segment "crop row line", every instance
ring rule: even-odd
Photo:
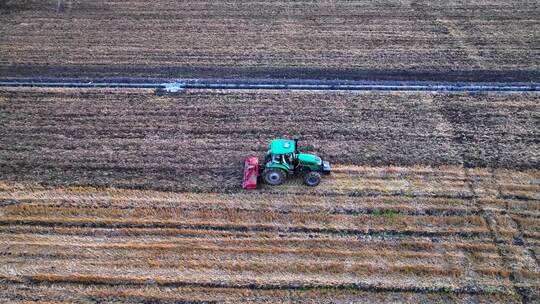
[[[457,236],[464,237],[480,237],[489,235],[489,231],[476,230],[464,231],[428,231],[408,230],[386,229],[376,229],[370,228],[366,229],[336,228],[324,228],[300,226],[280,226],[260,224],[250,225],[195,223],[170,223],[158,222],[138,223],[130,222],[80,221],[64,221],[37,219],[0,219],[0,225],[8,226],[15,225],[27,225],[57,227],[77,227],[100,228],[165,228],[188,229],[249,232],[253,231],[268,232],[290,232],[313,233],[333,234],[353,236],[359,236],[374,235],[399,237],[404,236],[429,237]]]
[[[426,293],[445,293],[480,294],[493,293],[492,289],[487,290],[475,284],[463,285],[459,287],[445,287],[403,286],[404,287],[392,286],[385,286],[378,284],[373,284],[360,282],[352,283],[321,284],[315,283],[279,283],[223,282],[216,281],[196,282],[187,280],[175,279],[162,279],[150,277],[115,277],[92,275],[60,275],[45,273],[33,275],[26,275],[15,278],[0,275],[0,280],[6,283],[18,284],[22,283],[45,284],[72,284],[95,285],[118,286],[148,286],[177,287],[196,287],[219,288],[244,288],[262,290],[300,290],[323,289],[359,290],[373,292],[403,292]],[[498,286],[497,292],[505,294],[511,293],[505,286]]]
[[[98,210],[106,213],[112,210],[135,210],[150,214],[167,211],[172,212],[214,211],[232,211],[240,213],[257,213],[262,212],[288,215],[293,214],[321,214],[344,215],[361,215],[386,216],[392,217],[397,216],[469,216],[478,215],[479,211],[474,209],[454,208],[415,208],[403,206],[385,207],[361,207],[357,208],[351,207],[332,207],[304,206],[300,209],[286,205],[282,207],[255,207],[251,208],[238,206],[224,205],[205,205],[195,204],[188,206],[180,206],[176,207],[164,206],[150,206],[146,207],[130,206],[99,206],[97,209],[94,205],[79,206],[57,203],[55,204],[48,204],[44,206],[51,211],[67,209],[73,210],[81,210],[81,214],[86,214],[85,210],[89,210],[94,213]],[[6,203],[0,199],[0,207],[4,206],[25,205],[25,212],[29,212],[31,207],[36,206],[39,208],[44,205],[33,205],[25,203],[9,201]],[[535,214],[523,214],[519,212],[508,212],[505,210],[494,210],[505,214],[507,213],[536,218],[540,216]]]

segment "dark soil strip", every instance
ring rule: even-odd
[[[92,222],[73,223],[58,221],[13,220],[8,220],[0,219],[0,225],[8,226],[13,225],[29,225],[51,227],[63,227],[116,228],[164,228],[187,229],[193,229],[217,231],[234,231],[247,232],[254,231],[277,232],[286,233],[290,232],[335,234],[347,236],[377,236],[400,237],[404,236],[425,237],[440,237],[449,236],[472,237],[484,237],[489,235],[489,232],[469,231],[424,231],[410,230],[350,229],[322,228],[271,226],[255,225],[250,226],[230,225],[187,224],[175,223],[114,223]]]
[[[159,298],[153,298],[149,299],[147,298],[127,295],[123,296],[111,296],[105,295],[100,297],[94,296],[88,297],[92,302],[97,303],[124,303],[147,304],[183,304],[221,304],[225,302],[221,301],[217,301],[199,300],[171,300]],[[102,302],[99,301],[100,298]]]
[[[19,279],[1,278],[0,279],[6,283],[56,284],[75,284],[94,285],[117,286],[151,286],[174,287],[195,287],[218,288],[244,288],[260,290],[308,290],[325,289],[348,290],[357,290],[373,292],[403,292],[426,293],[451,293],[474,294],[480,294],[493,293],[490,291],[485,291],[482,287],[471,284],[456,288],[446,287],[397,287],[383,286],[366,283],[351,283],[330,285],[306,283],[290,284],[281,284],[277,283],[271,284],[239,283],[232,284],[227,282],[194,282],[178,280],[161,282],[156,280],[140,281],[118,278],[84,277],[86,276],[74,277],[69,277],[40,275],[34,276],[24,276]],[[501,293],[508,293],[505,289]]]
[[[10,227],[10,229],[3,229],[1,233],[14,233],[21,234],[23,233],[39,235],[49,235],[82,236],[103,236],[107,237],[130,236],[163,236],[164,232],[158,229],[146,230],[142,232],[133,232],[131,231],[127,232],[119,231],[116,229],[104,228],[88,229],[73,231],[56,231],[54,227],[46,227],[47,229],[37,231],[29,228],[25,229],[19,228],[15,229]],[[252,235],[247,232],[236,232],[224,231],[218,234],[212,234],[212,237],[221,237],[244,238],[250,237],[251,238],[259,237],[259,234]],[[200,238],[202,234],[196,233],[189,233],[184,231],[180,232],[175,232],[164,235],[180,236],[184,238]],[[320,235],[310,234],[311,238],[320,237]],[[282,237],[287,237],[284,235],[279,235]]]
[[[540,202],[540,200],[538,199],[527,196],[521,195],[517,195],[511,194],[513,195],[507,194],[499,194],[497,197],[497,198],[505,200],[527,201],[536,201]]]
[[[405,191],[390,191],[386,192],[370,190],[356,190],[358,191],[340,192],[330,192],[318,193],[321,195],[331,197],[347,196],[352,197],[383,197],[410,198],[430,198],[453,199],[471,199],[473,195],[466,193],[459,192],[457,193],[420,193]],[[307,195],[312,193],[308,192],[296,191],[290,191],[286,194],[293,195]],[[275,192],[274,194],[279,194],[279,192]]]
[[[211,211],[222,210],[224,211],[229,210],[237,212],[248,213],[271,212],[281,214],[320,214],[359,215],[390,216],[398,216],[402,215],[413,216],[462,216],[479,215],[478,209],[428,208],[423,208],[419,207],[414,209],[402,208],[393,208],[383,207],[379,208],[369,207],[350,208],[344,207],[333,207],[305,206],[298,208],[291,206],[271,207],[269,206],[262,209],[258,207],[251,208],[208,204],[193,202],[173,207],[169,205],[161,206],[152,201],[152,205],[144,206],[144,209],[159,211],[194,211],[207,210]],[[113,205],[106,201],[102,202],[98,200],[93,201],[91,205],[82,205],[65,200],[52,204],[43,205],[49,208],[75,208],[83,210],[94,210],[95,208],[123,210],[129,210],[143,208],[139,206],[119,205]],[[16,204],[21,204],[30,205],[35,202],[32,200],[0,200],[0,207]],[[504,213],[517,214],[527,217],[540,217],[540,215],[534,215],[503,211]]]
[[[56,77],[102,77],[122,75],[128,75],[134,77],[174,78],[180,77],[199,78],[266,78],[289,79],[309,79],[332,80],[336,79],[353,80],[417,81],[484,82],[527,82],[540,80],[540,71],[536,69],[510,70],[471,70],[467,71],[461,70],[454,71],[416,70],[407,69],[401,70],[328,68],[308,67],[240,67],[236,66],[224,67],[195,66],[191,67],[183,66],[157,66],[153,67],[132,65],[128,66],[123,65],[95,66],[61,66],[39,65],[0,65],[0,76],[5,77]]]
[[[109,295],[105,294],[101,295],[83,295],[73,298],[76,293],[74,293],[68,296],[63,294],[56,300],[59,302],[52,301],[52,294],[47,294],[47,300],[56,303],[126,303],[147,304],[155,304],[159,303],[168,304],[206,304],[223,303],[222,301],[192,300],[188,300],[176,299],[172,300],[155,297],[141,297],[134,295]],[[25,293],[23,298],[20,294],[12,294],[8,293],[6,298],[1,298],[4,300],[10,299],[17,303],[22,300],[30,301],[38,303],[42,303],[44,301],[42,296],[36,295],[29,293]],[[21,283],[17,280],[4,279],[0,277],[0,282],[4,284],[14,284],[18,290],[25,291],[29,289],[27,284]],[[51,287],[50,284],[43,282],[38,285]],[[37,285],[39,283],[31,282],[29,279],[30,284]],[[178,296],[183,297],[180,293]],[[64,283],[64,285],[70,284],[68,283]],[[71,301],[66,302],[66,299]]]
[[[2,199],[4,200],[0,200],[0,207],[10,206],[11,205],[22,204],[23,202],[18,200],[8,199]]]

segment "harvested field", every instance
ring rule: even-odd
[[[369,1],[153,1],[131,0],[113,1],[27,0],[23,1],[7,1],[8,5],[0,6],[0,76],[115,76],[216,77],[241,77],[375,79],[511,81],[530,81],[539,79],[540,45],[540,3],[533,1]]]
[[[145,90],[17,89],[0,90],[0,283],[1,302],[43,301],[66,302],[176,303],[181,302],[343,302],[365,301],[370,303],[415,302],[531,303],[539,299],[540,179],[537,130],[539,107],[538,94],[475,94],[280,91],[188,91],[178,96],[155,96]],[[306,188],[297,180],[248,192],[239,189],[241,161],[246,154],[264,152],[268,140],[293,131],[302,135],[304,147],[332,161],[334,173],[315,188]]]
[[[540,177],[538,169],[522,173],[509,170],[487,173],[483,170],[458,167],[379,167],[337,166],[335,174],[313,191],[292,183],[279,190],[264,187],[254,192],[220,193],[184,193],[80,187],[59,188],[8,182],[0,183],[0,264],[4,265],[0,272],[5,288],[0,293],[4,300],[29,299],[136,302],[141,301],[230,301],[234,302],[300,300],[349,302],[363,299],[372,302],[385,302],[397,300],[517,303],[537,297],[540,280],[538,261],[538,210],[527,204],[538,204],[539,185],[530,188],[524,193],[530,200],[503,198],[497,189],[528,185]]]
[[[0,96],[0,303],[540,303],[540,95],[536,93],[469,93],[252,90],[185,90],[175,96],[157,96],[147,89],[1,88]],[[362,80],[392,80],[452,82],[460,87],[469,82],[537,82],[540,77],[540,2],[530,1],[365,1],[214,1],[126,0],[122,1],[0,0],[0,74],[1,78],[67,79],[96,83],[89,78],[162,83],[163,79],[211,78],[215,81],[295,81],[313,83],[313,79]],[[300,179],[291,180],[278,187],[261,186],[250,192],[240,188],[242,162],[245,156],[265,153],[269,140],[292,134],[301,135],[300,150],[315,153],[332,163],[332,172],[315,188],[305,187]]]
[[[79,185],[183,191],[237,191],[240,179],[239,174],[243,158],[250,153],[261,153],[266,150],[268,140],[294,131],[302,136],[305,149],[315,152],[335,163],[372,166],[453,165],[516,169],[536,169],[540,166],[538,132],[539,94],[487,94],[483,95],[412,93],[319,92],[237,91],[189,91],[179,96],[154,96],[147,91],[123,90],[31,89],[2,89],[0,96],[0,179],[56,185]],[[342,185],[353,192],[360,185]]]

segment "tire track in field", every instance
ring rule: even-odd
[[[499,237],[497,222],[489,210],[486,210],[479,200],[480,196],[476,193],[475,184],[469,171],[473,166],[469,162],[466,151],[469,147],[463,144],[467,142],[464,134],[458,132],[455,126],[457,119],[453,116],[449,116],[447,111],[442,111],[444,108],[438,107],[441,116],[447,123],[449,125],[453,140],[459,148],[459,153],[463,166],[462,170],[465,177],[466,185],[472,195],[467,198],[472,201],[476,207],[479,215],[482,214],[493,243],[496,247],[499,256],[502,261],[505,268],[510,274],[509,278],[512,283],[513,291],[520,296],[523,303],[529,303],[535,295],[532,287],[525,287],[519,286],[520,282],[518,273],[504,247],[504,241]],[[500,186],[498,183],[497,186],[498,196],[500,196]]]
[[[464,167],[464,173],[467,178],[467,184],[473,195],[471,199],[476,205],[479,211],[483,215],[489,231],[492,241],[495,245],[499,256],[504,266],[509,273],[509,278],[512,283],[514,291],[521,297],[522,303],[529,303],[534,297],[534,286],[521,286],[520,272],[515,267],[511,257],[511,253],[507,252],[505,245],[506,242],[500,236],[498,232],[498,224],[495,218],[491,213],[491,211],[486,209],[478,199],[473,181],[468,168]],[[497,189],[500,195],[500,188],[498,184]],[[522,242],[521,246],[525,246]]]
[[[479,70],[488,68],[484,63],[484,59],[479,54],[478,50],[474,47],[470,46],[470,44],[466,42],[466,38],[462,31],[458,27],[453,21],[443,17],[437,17],[436,21],[440,24],[445,28],[446,28],[449,34],[453,39],[458,47],[465,53],[472,63],[474,68]]]
[[[507,247],[516,246],[522,247],[525,253],[529,255],[536,267],[540,267],[540,262],[533,248],[524,241],[525,232],[523,227],[520,222],[515,220],[512,216],[506,216],[510,222],[514,224],[519,234],[513,236],[511,243],[501,240],[496,244],[500,255],[505,265],[510,271],[510,280],[513,282],[515,291],[521,296],[523,303],[529,303],[538,298],[538,294],[535,294],[534,287],[528,286],[523,286],[522,282],[523,279],[516,267],[516,265],[512,258],[512,253],[507,253]],[[511,199],[523,201],[537,201],[526,196],[523,197],[514,195],[508,195],[503,192],[501,183],[496,182],[496,190],[498,198],[507,199]],[[498,180],[495,169],[491,168],[490,173],[491,173],[491,177],[494,181]],[[504,207],[508,214],[512,214],[508,202]]]

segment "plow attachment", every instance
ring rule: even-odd
[[[254,189],[257,187],[258,171],[258,157],[254,156],[250,156],[245,159],[244,163],[244,167],[242,187],[245,189]]]

